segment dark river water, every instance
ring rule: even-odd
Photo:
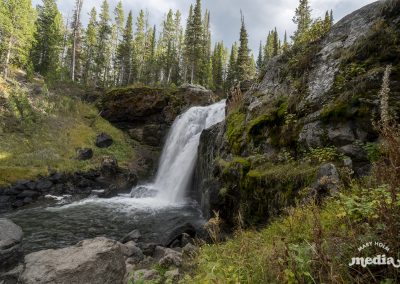
[[[147,198],[137,199],[131,198],[127,195],[121,195],[117,197],[108,199],[90,198],[65,204],[59,204],[66,201],[60,201],[55,204],[38,204],[34,207],[0,215],[10,219],[23,228],[24,233],[23,246],[26,253],[51,248],[59,248],[75,244],[84,239],[102,236],[118,240],[134,229],[138,229],[142,235],[140,241],[163,243],[170,235],[172,231],[186,224],[190,224],[200,230],[204,222],[199,209],[196,203],[188,201],[178,204],[169,204],[154,198]]]

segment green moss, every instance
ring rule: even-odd
[[[273,136],[280,131],[279,128],[284,124],[286,115],[287,115],[288,104],[286,100],[279,100],[276,105],[276,107],[272,110],[270,110],[263,114],[248,122],[246,133],[249,141],[252,140],[256,145],[263,140],[267,138],[264,132],[264,130],[268,129],[268,135]]]
[[[244,177],[250,169],[251,165],[250,161],[248,159],[241,157],[235,157],[230,161],[226,161],[222,159],[219,159],[218,162],[219,165],[222,170],[222,174],[227,177],[226,177],[228,182],[229,181],[229,176],[232,172],[233,171],[236,173],[238,173],[240,178]]]
[[[243,140],[245,125],[246,114],[236,111],[234,112],[230,113],[226,119],[227,127],[227,139],[233,153],[238,154],[242,151],[243,145]]]
[[[267,218],[278,214],[280,210],[294,203],[296,195],[299,190],[308,186],[314,181],[318,167],[306,164],[288,163],[282,165],[270,164],[266,164],[255,169],[250,170],[241,184],[241,198],[242,200],[241,213],[245,221],[249,224],[256,224],[263,221]]]
[[[43,98],[48,108],[47,113],[38,112],[35,114],[41,118],[35,122],[23,125],[19,128],[5,132],[0,132],[0,185],[6,185],[21,179],[32,179],[39,175],[46,175],[52,170],[71,172],[95,168],[99,166],[102,156],[108,155],[116,157],[121,166],[127,166],[134,159],[134,151],[129,139],[122,131],[117,129],[98,115],[98,110],[93,106],[69,97],[53,96],[50,102]],[[100,149],[94,145],[96,136],[104,131],[113,137],[114,142],[111,147]],[[77,161],[76,156],[76,148],[88,147],[93,149],[94,155],[90,161]]]

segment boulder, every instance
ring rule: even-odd
[[[105,156],[102,158],[100,170],[103,177],[113,177],[117,174],[119,170],[118,163],[115,157],[107,156]]]
[[[20,198],[30,197],[32,197],[30,198],[35,197],[39,195],[39,192],[31,190],[25,190],[19,194],[18,195],[17,197]]]
[[[133,281],[134,279],[133,283],[143,283],[143,281],[153,281],[153,283],[158,283],[161,278],[157,270],[151,269],[142,269],[134,272]]]
[[[339,151],[347,156],[349,156],[354,161],[368,161],[368,157],[367,153],[363,147],[362,146],[362,145],[353,144],[349,144],[339,148]]]
[[[305,125],[304,126],[301,132],[300,131],[298,142],[308,148],[317,148],[322,146],[322,136],[324,135],[324,131],[323,126],[321,122],[317,121],[318,122],[312,122]]]
[[[129,233],[120,240],[121,243],[126,243],[130,241],[132,241],[136,242],[141,238],[141,234],[139,230],[135,229]]]
[[[38,190],[43,191],[50,189],[53,185],[52,181],[47,179],[43,179],[36,183],[36,187],[34,187]]]
[[[92,284],[105,283],[114,284],[123,282],[126,270],[124,257],[121,251],[120,245],[115,241],[101,237],[93,239],[85,240],[73,246],[55,250],[51,249],[32,253],[25,256],[25,268],[21,277],[21,282],[25,284],[42,284],[49,283],[68,284],[73,283]]]
[[[182,96],[184,100],[186,105],[190,106],[203,105],[208,105],[213,103],[214,101],[214,96],[213,92],[200,85],[185,83],[180,86],[178,95]]]
[[[315,189],[316,189],[318,193],[322,193],[322,194],[326,193],[333,194],[337,192],[339,188],[340,184],[340,180],[338,172],[334,164],[330,163],[326,163],[328,164],[323,164],[319,169],[317,175],[317,181],[315,185]]]
[[[23,271],[23,265],[19,265],[6,272],[2,273],[0,273],[0,283],[3,284],[14,284],[19,283],[19,278]]]
[[[163,267],[167,267],[167,268],[172,266],[179,267],[182,265],[182,253],[176,251],[171,249],[167,249],[165,255],[158,261],[159,265]]]
[[[21,241],[23,236],[23,232],[21,228],[8,219],[0,218],[0,271],[10,268],[19,262],[22,258],[22,254]]]
[[[131,261],[137,263],[143,260],[145,257],[141,249],[137,246],[135,242],[131,241],[125,244],[121,244],[121,249],[124,255],[125,256],[131,259]]]
[[[178,268],[176,269],[170,270],[165,273],[165,278],[172,282],[172,283],[176,283],[180,280],[181,276],[181,275]]]
[[[158,264],[163,267],[167,268],[172,266],[179,267],[181,266],[182,262],[182,253],[169,248],[165,248],[160,246],[157,246],[154,253],[154,258],[158,260]]]
[[[182,254],[185,256],[187,256],[191,258],[192,258],[197,254],[198,250],[198,248],[192,244],[190,243],[189,243],[185,245],[182,250]]]
[[[333,144],[337,146],[341,146],[353,143],[354,142],[356,138],[354,132],[350,123],[345,123],[347,124],[341,124],[333,126],[328,127],[327,132],[329,140],[332,141]]]
[[[110,147],[113,143],[114,142],[111,136],[106,133],[100,133],[96,138],[95,145],[100,148],[105,148]]]
[[[93,150],[90,148],[82,148],[77,150],[77,159],[82,161],[91,159],[93,156]]]

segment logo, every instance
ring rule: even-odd
[[[392,257],[387,257],[386,254],[379,254],[373,257],[354,257],[352,258],[350,263],[349,264],[350,267],[355,266],[361,266],[364,268],[370,265],[385,265],[390,266],[390,265],[396,268],[400,268],[400,261],[399,259],[395,259]],[[376,247],[383,250],[384,252],[389,253],[390,249],[386,244],[379,242],[367,242],[358,248],[358,252],[361,252],[367,248]]]

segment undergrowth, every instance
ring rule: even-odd
[[[34,178],[38,175],[45,175],[52,171],[72,172],[91,169],[99,166],[102,156],[107,155],[115,156],[121,166],[126,166],[133,157],[133,151],[128,139],[124,134],[99,116],[97,109],[93,106],[67,94],[57,94],[49,92],[45,86],[39,85],[24,87],[15,82],[9,85],[2,81],[2,96],[5,102],[5,106],[0,112],[0,185],[6,185],[22,179]],[[94,144],[96,135],[102,132],[106,132],[114,138],[114,144],[106,149],[97,148]],[[86,147],[93,148],[94,154],[93,159],[86,161],[77,161],[76,156],[76,149]],[[41,89],[40,93],[34,94],[34,88]]]

